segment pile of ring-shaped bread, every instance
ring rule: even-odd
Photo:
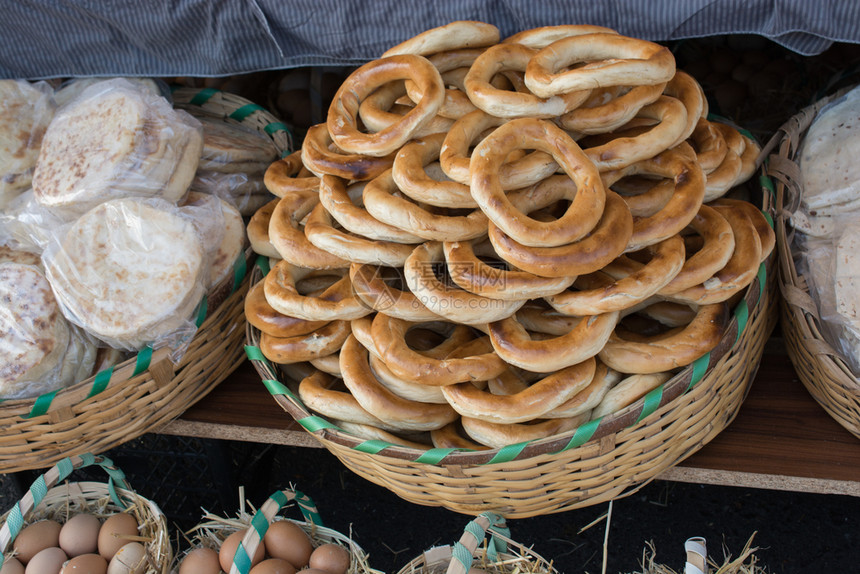
[[[561,433],[625,407],[710,350],[722,338],[733,306],[774,246],[773,232],[758,207],[724,195],[753,174],[759,146],[732,126],[707,119],[707,100],[698,82],[676,67],[668,48],[592,25],[538,27],[501,40],[495,26],[472,21],[454,23],[419,34],[355,70],[340,86],[324,123],[311,127],[300,150],[274,163],[266,173],[267,188],[278,197],[254,214],[247,229],[254,250],[272,261],[271,271],[250,289],[245,306],[247,320],[261,331],[260,350],[286,373],[305,405],[352,433],[418,448],[493,448]]]

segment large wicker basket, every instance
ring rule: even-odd
[[[860,383],[838,351],[825,340],[819,310],[809,291],[809,285],[798,271],[792,251],[796,235],[789,219],[803,197],[803,187],[797,155],[804,135],[821,109],[843,95],[850,88],[844,88],[818,101],[797,113],[784,124],[764,148],[768,152],[767,173],[775,181],[776,203],[776,217],[775,226],[779,266],[778,284],[781,294],[781,326],[788,353],[801,381],[815,400],[838,422],[860,439]]]
[[[64,389],[35,398],[1,401],[0,406],[0,473],[45,468],[68,456],[90,452],[103,452],[159,427],[174,419],[208,393],[245,360],[242,350],[244,317],[243,304],[248,287],[247,270],[255,255],[249,247],[234,263],[234,273],[212,289],[200,304],[197,317],[198,330],[178,363],[171,362],[168,349],[144,349],[134,357]],[[257,105],[236,96],[212,90],[192,90],[181,88],[173,92],[176,106],[199,106],[230,121],[246,124],[270,136],[281,154],[288,152],[291,141],[285,126]]]
[[[54,466],[38,477],[23,498],[0,517],[2,524],[0,528],[0,565],[11,556],[15,538],[30,523],[44,519],[51,519],[62,523],[74,514],[85,512],[101,518],[120,512],[131,513],[139,526],[140,539],[146,551],[146,564],[142,574],[168,574],[173,555],[166,519],[157,504],[136,494],[126,482],[123,472],[114,466],[111,460],[102,456],[85,454],[62,459]],[[89,466],[99,466],[108,474],[108,482],[64,482],[73,471]]]
[[[469,515],[491,510],[508,518],[528,517],[588,506],[631,494],[666,470],[701,448],[728,425],[738,412],[758,368],[764,345],[777,321],[772,272],[776,255],[771,254],[761,266],[758,276],[748,288],[718,346],[640,400],[617,413],[592,421],[562,435],[496,449],[469,452],[450,449],[419,450],[354,436],[311,412],[282,380],[280,371],[263,357],[258,346],[259,332],[248,324],[248,356],[278,404],[354,472],[411,502],[429,506],[440,506]],[[763,211],[771,215],[773,202],[768,186],[762,185],[752,191],[761,192]],[[252,273],[252,283],[262,276],[256,267]]]

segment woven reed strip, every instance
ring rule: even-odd
[[[32,408],[33,401],[10,401],[0,405],[0,472],[5,473],[47,467],[68,456],[88,452],[102,452],[153,430],[177,417],[221,382],[245,359],[242,350],[244,315],[243,301],[249,285],[247,279],[203,323],[176,368],[166,358],[154,356],[152,367],[143,373],[118,384],[112,384],[96,396],[86,399],[93,382],[92,377],[57,394],[60,408],[32,418],[25,418]],[[135,359],[129,359],[117,371],[133,371]],[[166,368],[167,372],[155,379],[153,372]]]
[[[796,156],[803,137],[820,109],[845,93],[845,88],[815,103],[792,117],[773,138],[769,146],[773,151],[768,160],[768,173],[776,182],[776,219],[775,224],[778,258],[778,284],[781,295],[780,308],[780,320],[787,351],[801,381],[812,397],[841,425],[860,439],[860,382],[840,355],[825,339],[822,333],[822,323],[805,279],[798,273],[792,251],[794,240],[794,230],[790,223],[790,215],[802,200],[803,188]]]

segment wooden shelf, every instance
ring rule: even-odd
[[[758,372],[740,412],[732,423],[708,444],[675,467],[668,470],[657,478],[666,480],[772,489],[860,496],[860,441],[831,418],[810,396],[799,380],[779,340],[771,340],[766,349]],[[271,397],[251,364],[246,361],[218,387],[179,417],[156,432],[167,434],[321,448],[317,440],[298,425]]]

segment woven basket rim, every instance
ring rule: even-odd
[[[424,450],[360,438],[337,427],[323,417],[312,413],[283,383],[276,368],[258,352],[260,331],[246,322],[246,351],[253,366],[272,394],[276,402],[300,424],[327,447],[327,442],[354,450],[372,442],[374,456],[439,466],[460,465],[492,465],[575,449],[619,432],[636,424],[659,408],[670,403],[691,389],[721,359],[729,353],[742,334],[748,317],[761,303],[768,276],[774,272],[776,261],[775,249],[760,266],[758,275],[744,291],[744,295],[733,311],[729,323],[718,345],[709,353],[683,369],[660,387],[623,409],[564,433],[516,445],[477,451],[432,448]],[[762,208],[770,214],[773,199],[769,191],[770,187],[762,182]],[[250,273],[252,286],[262,277],[263,270],[256,264]]]

